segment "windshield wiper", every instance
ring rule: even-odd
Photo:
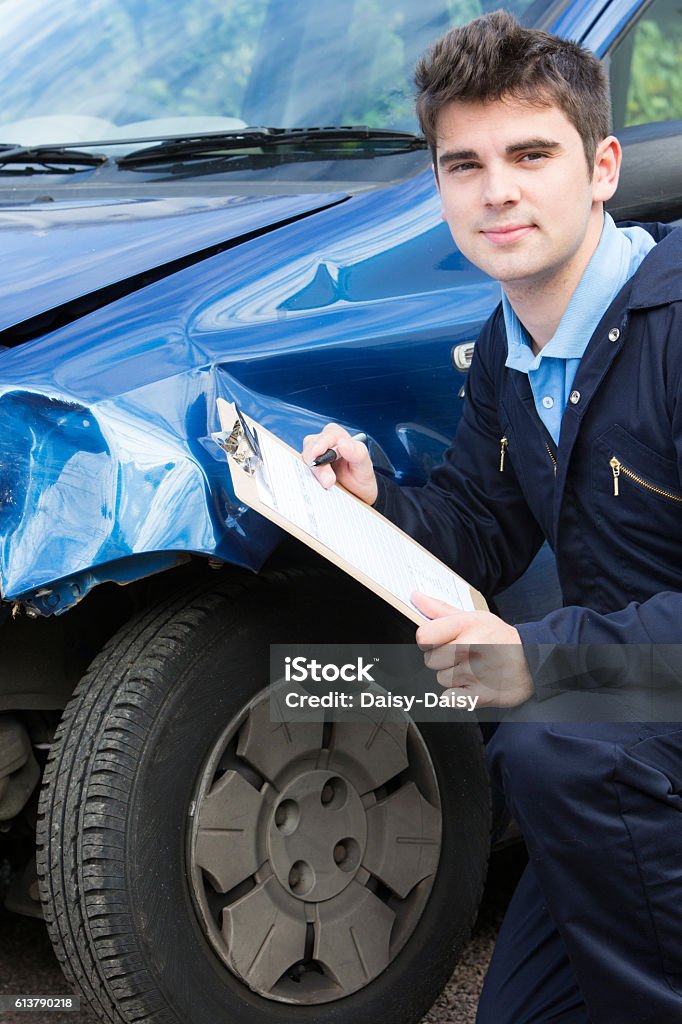
[[[360,147],[375,150],[377,155],[389,152],[403,152],[427,148],[423,136],[397,130],[375,129],[364,126],[334,126],[305,128],[275,128],[267,127],[249,128],[227,132],[207,133],[165,139],[161,145],[142,148],[117,159],[116,163],[122,168],[131,168],[177,160],[185,161],[210,157],[223,157],[244,149],[270,149],[283,146],[296,150],[312,145],[316,151],[328,151],[333,147],[334,156],[352,156],[352,151],[341,151],[335,144],[358,143]]]
[[[69,174],[100,166],[112,160],[107,155],[90,152],[95,148],[139,144],[143,147],[115,159],[116,165],[123,170],[177,161],[229,159],[233,154],[249,149],[274,151],[278,146],[302,159],[308,158],[304,154],[336,159],[357,156],[369,157],[426,149],[424,137],[405,131],[372,128],[365,126],[325,126],[300,128],[256,127],[191,135],[121,138],[27,146],[0,144],[0,175],[6,165],[19,165],[12,174]],[[269,158],[274,162],[281,162],[274,154]]]
[[[76,173],[80,170],[99,166],[109,159],[104,155],[73,149],[68,146],[41,145],[35,146],[16,146],[4,144],[0,146],[0,167],[11,164],[23,165],[21,170],[12,173],[30,174],[37,173]]]

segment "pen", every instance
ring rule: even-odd
[[[311,464],[312,467],[316,467],[331,464],[338,458],[338,452],[333,448],[329,448],[314,460]],[[366,443],[368,439],[367,435],[364,433],[357,433],[351,436],[351,440]]]

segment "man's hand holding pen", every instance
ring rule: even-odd
[[[355,439],[341,426],[334,424],[328,424],[321,433],[305,437],[302,456],[323,487],[330,488],[336,481],[360,499],[371,505],[376,501],[378,490],[373,466],[365,443]],[[331,450],[337,453],[336,458],[321,465],[312,465],[315,461]]]

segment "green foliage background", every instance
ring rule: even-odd
[[[3,123],[39,116],[88,115],[121,124],[161,117],[234,116],[250,123],[288,126],[337,123],[415,129],[412,75],[417,58],[447,27],[469,20],[491,6],[487,0],[59,0],[35,32],[24,31],[0,67]],[[507,0],[506,6],[520,14],[532,0]],[[37,22],[49,6],[29,0]]]
[[[676,0],[660,0],[652,5],[636,27],[630,67],[630,76],[625,115],[625,125],[632,125],[682,118],[682,10]]]

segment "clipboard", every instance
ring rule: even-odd
[[[425,616],[412,605],[402,579],[394,580],[390,571],[390,585],[386,585],[386,574],[382,566],[377,567],[376,544],[362,556],[363,538],[372,537],[388,552],[399,555],[400,566],[396,570],[396,578],[415,570],[416,578],[410,589],[430,592],[422,581],[427,579],[443,589],[431,595],[448,601],[444,594],[457,594],[457,599],[449,602],[469,610],[487,610],[484,597],[448,567],[374,509],[338,484],[326,492],[314,479],[299,453],[227,401],[217,398],[217,404],[222,431],[211,436],[226,453],[234,491],[239,500],[311,548],[373,592],[417,625],[425,622]],[[306,489],[308,473],[313,482],[307,496],[323,507],[316,509],[313,526],[302,524],[301,519],[278,506],[277,492],[281,499],[285,488],[292,499],[296,482],[284,488],[271,478],[281,470],[293,471]],[[342,510],[344,526],[351,523],[359,544],[348,546],[349,537],[345,536],[346,552],[338,549],[332,523],[324,521],[326,505]],[[325,498],[333,490],[336,494]]]

